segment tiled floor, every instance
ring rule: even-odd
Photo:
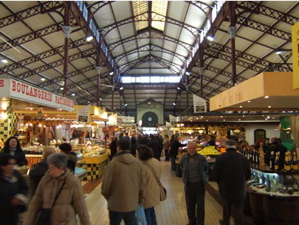
[[[186,225],[188,222],[186,211],[186,208],[183,190],[183,184],[181,178],[176,177],[174,173],[170,171],[170,162],[161,161],[162,169],[162,175],[161,180],[163,184],[167,189],[167,199],[155,207],[157,217],[158,225]],[[101,184],[99,184],[91,193],[86,195],[86,200],[88,208],[90,215],[92,225],[109,225],[107,206],[106,201],[101,194]],[[221,217],[222,212],[222,208],[220,204],[206,191],[205,202],[205,225],[218,225]],[[213,187],[215,184],[212,184]]]

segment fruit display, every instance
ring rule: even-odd
[[[197,153],[199,153],[203,155],[219,155],[222,153],[218,151],[215,147],[216,146],[208,146],[204,148]]]

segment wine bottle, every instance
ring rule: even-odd
[[[275,175],[273,175],[271,182],[271,191],[273,192],[277,192],[278,190],[277,182],[275,178]]]
[[[271,190],[271,184],[270,180],[269,175],[267,175],[266,182],[266,192],[270,192]]]
[[[292,170],[298,171],[297,170],[299,169],[298,164],[298,162],[295,151],[293,154],[292,166]]]
[[[274,165],[275,163],[274,168],[277,172],[277,170],[280,170],[280,161],[278,152],[276,154],[275,162]]]
[[[289,157],[290,156],[286,155],[284,164],[284,168],[286,171],[290,171],[291,170],[291,166]]]

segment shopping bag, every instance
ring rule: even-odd
[[[135,212],[136,224],[139,225],[147,225],[146,217],[145,216],[144,207],[142,205],[138,205],[138,206]]]
[[[39,213],[37,221],[37,225],[49,225],[51,224],[51,220],[52,208],[42,208]]]
[[[160,187],[160,201],[162,201],[166,200],[167,196],[167,191],[165,187],[161,184]]]

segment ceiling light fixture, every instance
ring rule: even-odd
[[[86,41],[89,42],[93,40],[93,36],[92,35],[88,35],[86,38]]]
[[[268,99],[270,97],[268,96],[264,96],[264,98]]]
[[[271,108],[271,106],[268,106],[268,108]]]
[[[212,41],[214,41],[214,36],[212,35],[208,35],[207,38],[207,40]]]
[[[75,96],[75,93],[70,94],[73,96]]]
[[[123,90],[125,88],[121,87],[120,86],[119,90]]]
[[[41,81],[45,81],[47,79],[44,78],[40,78]]]
[[[126,107],[129,105],[127,103],[123,105]]]
[[[248,100],[248,104],[249,103],[252,101]]]
[[[177,87],[177,90],[180,90],[180,87]]]
[[[60,87],[60,90],[64,90],[64,88],[62,87]]]
[[[277,50],[276,53],[278,55],[282,54],[284,52],[281,50]]]
[[[174,107],[176,104],[177,103],[173,103]]]
[[[240,106],[240,108],[243,108],[243,106]]]
[[[114,75],[114,72],[113,71],[109,73],[110,76]]]
[[[9,63],[8,62],[8,60],[6,59],[2,59],[1,62],[5,64]]]
[[[188,71],[184,73],[187,75],[188,76],[192,73]]]

